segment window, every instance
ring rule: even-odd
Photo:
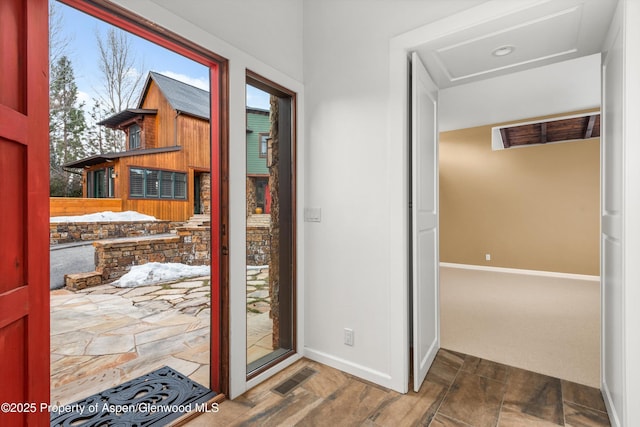
[[[146,170],[146,179],[145,186],[146,192],[145,196],[147,197],[154,198],[159,197],[159,177],[160,171],[152,170]]]
[[[246,240],[246,280],[258,277],[264,277],[263,296],[259,302],[253,294],[246,294],[247,307],[255,307],[258,312],[269,310],[269,316],[259,321],[255,313],[247,309],[246,318],[247,327],[246,344],[246,371],[247,379],[253,378],[296,352],[296,320],[295,265],[296,261],[295,228],[295,196],[296,191],[295,172],[295,125],[293,121],[295,109],[295,94],[267,84],[261,78],[247,73],[247,90],[257,93],[270,100],[269,107],[270,127],[259,130],[278,129],[278,137],[270,141],[270,131],[257,133],[258,155],[266,159],[267,171],[261,178],[248,173],[251,156],[247,156],[247,176],[256,186],[255,199],[246,199],[246,212],[254,211],[256,205],[262,204],[263,212],[270,214],[259,217],[251,215],[247,219]],[[256,240],[261,241],[265,229],[271,238],[262,245],[256,245]],[[249,331],[259,328],[265,333],[259,337]],[[277,287],[269,288],[268,283],[278,283]],[[273,159],[273,150],[278,153]]]
[[[186,178],[186,174],[175,173],[174,180],[174,198],[179,199],[186,199],[187,197],[186,193],[187,191]]]
[[[107,197],[112,198],[114,197],[115,177],[114,167],[110,167],[106,169],[107,194]]]
[[[92,198],[110,198],[114,197],[114,169],[110,167],[105,169],[100,169],[88,172],[88,178],[87,189],[88,193],[87,197]]]
[[[130,169],[130,197],[144,197],[144,170],[138,169]]]
[[[129,128],[129,150],[138,149],[140,148],[141,144],[141,130],[139,125],[135,124]]]
[[[267,157],[268,145],[268,141],[270,137],[269,133],[260,133],[259,136],[259,157],[261,158],[265,158]]]
[[[163,173],[160,184],[160,198],[174,198],[174,189],[173,178],[172,174],[168,173]]]
[[[131,168],[130,172],[129,189],[130,197],[135,198],[152,198],[175,199],[187,200],[187,177],[186,173],[147,169]]]
[[[105,198],[105,169],[101,169],[94,171],[94,197],[99,198]]]

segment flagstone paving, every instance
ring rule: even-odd
[[[124,382],[166,365],[205,385],[209,385],[209,345],[210,299],[209,277],[200,277],[179,282],[132,288],[118,288],[108,284],[77,291],[62,289],[51,291],[51,404],[68,404]],[[249,363],[272,351],[271,342],[272,322],[269,316],[268,267],[247,269],[247,359]]]

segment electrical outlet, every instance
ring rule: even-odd
[[[487,253],[486,255],[485,253],[485,260],[487,261],[491,261],[491,254]]]
[[[346,345],[353,346],[354,344],[354,334],[353,330],[349,328],[345,328],[344,331],[344,344]]]

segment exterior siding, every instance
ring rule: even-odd
[[[158,147],[157,143],[156,128],[157,121],[155,116],[145,116],[141,127],[142,129],[142,148],[150,149],[151,148],[156,148]]]
[[[140,108],[147,109],[157,109],[157,114],[155,120],[155,143],[154,147],[164,147],[180,145],[176,143],[176,113],[153,80],[151,80],[145,96],[144,101]]]
[[[118,181],[121,185],[121,191],[120,195],[124,211],[131,210],[154,216],[158,219],[176,221],[184,221],[193,215],[193,206],[194,202],[193,191],[193,170],[188,168],[186,157],[183,150],[175,152],[121,158],[119,162],[119,177]],[[187,200],[171,200],[130,198],[129,182],[130,168],[140,168],[155,169],[187,173]]]
[[[177,117],[178,130],[177,139],[177,145],[181,146],[185,155],[185,166],[200,170],[210,170],[210,126],[208,121],[190,116],[186,115],[181,115]]]
[[[184,221],[194,214],[194,183],[195,171],[210,171],[210,126],[209,121],[184,114],[179,114],[173,109],[156,84],[151,80],[141,109],[157,109],[157,115],[144,117],[143,127],[142,149],[177,146],[183,147],[180,151],[124,157],[107,164],[96,165],[85,170],[83,187],[84,197],[87,197],[87,171],[113,167],[117,177],[114,183],[114,197],[122,199],[122,210],[134,210],[163,220]],[[129,197],[129,172],[131,167],[187,173],[187,200],[138,199]]]
[[[251,176],[260,175],[268,175],[269,173],[266,163],[266,157],[259,157],[259,133],[269,133],[270,129],[269,112],[267,111],[247,108],[247,115],[247,174]]]

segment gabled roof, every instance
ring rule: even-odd
[[[155,72],[151,71],[148,75],[143,89],[141,98],[138,103],[138,108],[123,110],[97,123],[114,129],[138,115],[149,115],[156,114],[157,110],[141,108],[148,91],[151,81],[155,82],[161,92],[173,109],[179,112],[207,120],[210,120],[210,99],[209,92],[179,81]]]
[[[208,120],[210,119],[210,99],[209,92],[187,84],[155,72],[149,72],[143,93],[138,105],[141,109],[151,80],[155,82],[174,110]]]
[[[180,146],[171,146],[169,147],[165,147],[146,149],[133,150],[121,152],[116,152],[100,154],[67,163],[62,166],[66,168],[82,168],[104,163],[112,161],[123,157],[138,156],[148,154],[153,154],[177,151],[179,151],[183,148]]]

